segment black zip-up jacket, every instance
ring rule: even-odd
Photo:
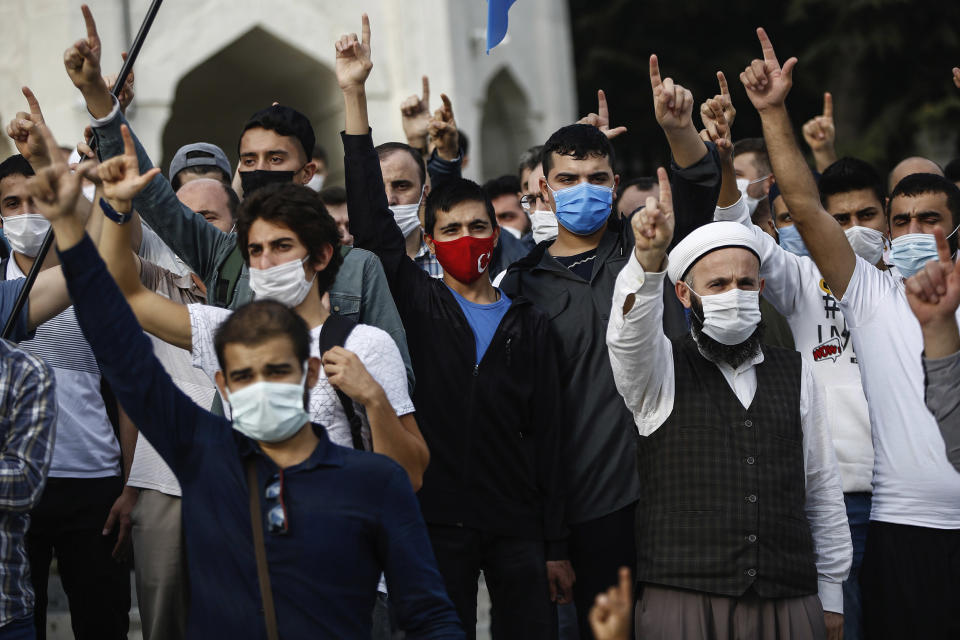
[[[541,242],[523,259],[511,265],[499,287],[509,296],[522,295],[547,312],[561,346],[560,371],[569,423],[561,456],[565,485],[567,523],[581,523],[608,515],[639,499],[640,487],[636,464],[636,425],[615,385],[605,339],[616,279],[634,246],[631,224],[613,212],[598,247],[589,282],[573,273],[548,253],[551,242]],[[676,222],[674,244],[695,228],[712,220],[720,186],[720,162],[715,146],[707,142],[707,153],[695,164],[682,169],[672,162],[670,174]],[[668,287],[664,292],[664,331],[671,338],[688,332],[685,315],[673,289]]]
[[[480,363],[476,362],[475,336],[456,300],[446,284],[425,274],[406,254],[404,240],[388,207],[379,162],[370,134],[359,136],[344,135],[347,202],[355,245],[374,252],[381,260],[406,331],[417,385],[413,396],[419,425],[432,455],[419,494],[424,518],[428,523],[469,527],[502,535],[546,540],[548,559],[560,552],[563,537],[563,503],[559,465],[560,439],[563,421],[556,344],[547,316],[522,296],[515,296]]]

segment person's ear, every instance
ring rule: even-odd
[[[310,261],[310,266],[315,272],[319,272],[325,270],[331,261],[334,250],[332,244],[325,243],[319,251],[314,254],[312,261]]]
[[[311,160],[310,162],[306,163],[300,172],[301,176],[299,182],[300,185],[305,185],[311,180],[317,169],[317,164]]]
[[[307,360],[306,367],[307,365],[306,388],[311,390],[317,383],[319,379],[321,360],[316,357],[312,356]]]
[[[436,255],[435,243],[431,235],[424,233],[423,240],[429,250],[431,254]]]
[[[620,183],[620,178],[619,174],[614,174],[613,187],[613,188],[615,192]]]
[[[226,380],[221,370],[217,370],[215,374],[215,383],[224,399],[228,398],[228,390],[226,386]]]
[[[556,206],[551,192],[549,188],[545,177],[540,177],[539,182],[539,187],[542,199],[548,204],[551,210],[555,213],[556,211]]]
[[[494,238],[493,245],[495,248],[498,244],[501,233],[501,228],[498,224],[494,224],[494,230],[493,236]]]
[[[689,309],[691,308],[690,288],[682,280],[675,283],[675,292],[677,297],[680,301],[684,308]]]
[[[771,174],[763,181],[763,194],[765,198],[769,193],[773,185],[776,181],[775,177]]]
[[[763,291],[765,287],[765,279],[761,277],[758,292],[759,295],[762,295]]]

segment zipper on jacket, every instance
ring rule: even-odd
[[[512,337],[508,337],[506,344],[506,359],[507,367],[510,368],[511,366],[511,347]]]
[[[476,377],[478,376],[478,371],[479,363],[476,363],[473,369],[473,376]]]

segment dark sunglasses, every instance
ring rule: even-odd
[[[266,519],[269,533],[277,535],[282,535],[288,533],[288,521],[283,496],[283,470],[276,474],[266,488],[265,495],[266,500],[271,501],[276,501],[276,503],[268,507]]]

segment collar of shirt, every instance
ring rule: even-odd
[[[315,423],[310,424],[319,441],[314,450],[307,459],[300,463],[284,470],[285,474],[295,473],[301,471],[307,471],[320,466],[339,467],[343,466],[342,452],[330,442],[323,427]],[[271,466],[278,466],[260,448],[253,439],[235,431],[234,435],[238,443],[238,450],[242,459],[246,459],[250,455],[254,454],[262,456]]]

